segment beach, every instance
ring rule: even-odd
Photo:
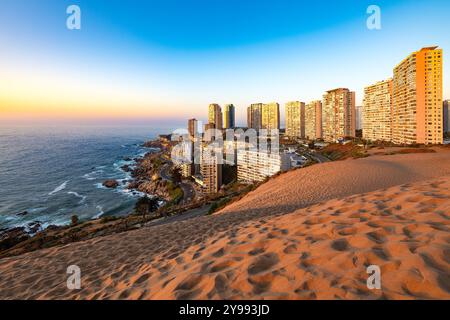
[[[283,174],[270,180],[243,198],[215,214],[136,230],[28,253],[0,260],[0,298],[6,299],[399,299],[450,298],[449,264],[450,152],[440,148],[436,153],[380,156],[321,164]],[[382,290],[369,290],[366,285],[366,268],[373,264],[380,266],[382,274]],[[81,290],[68,290],[66,286],[68,265],[79,265],[82,275]]]

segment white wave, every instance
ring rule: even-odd
[[[109,189],[106,187],[102,185],[104,184],[101,183],[97,183],[93,185],[98,189]]]
[[[138,191],[129,189],[127,188],[123,188],[125,189],[118,189],[117,191],[120,193],[129,197],[135,198],[136,197],[143,197],[147,196],[147,194],[143,192]]]
[[[41,212],[47,209],[47,207],[40,207],[38,208],[32,208],[28,210],[25,210],[32,214]]]
[[[74,196],[81,199],[82,200],[78,203],[80,204],[84,202],[86,200],[87,196],[85,196],[81,195],[76,192],[72,191],[68,192],[66,193],[70,195],[74,195]]]
[[[57,187],[51,192],[47,195],[51,195],[50,196],[55,194],[65,189],[67,185],[67,183],[71,180],[67,180],[69,181],[66,181]]]
[[[9,216],[3,217],[5,216],[0,216],[0,218],[4,219],[4,221],[8,222],[18,220],[19,218],[20,217],[14,216]]]
[[[93,219],[97,219],[101,217],[104,214],[103,207],[99,205],[97,207],[96,205],[96,210],[97,208],[98,212],[93,218]]]
[[[81,177],[87,180],[94,180],[98,178],[97,175],[103,173],[103,170],[98,170],[91,172],[84,175]]]

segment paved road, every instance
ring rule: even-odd
[[[172,181],[172,178],[169,172],[169,170],[170,168],[168,164],[165,164],[161,167],[160,172],[160,177],[165,181]]]
[[[194,188],[190,183],[186,182],[183,182],[179,184],[179,185],[182,190],[184,195],[183,194],[182,204],[190,204],[195,197],[196,193]],[[160,177],[165,181],[173,181],[173,180],[170,173],[170,167],[167,163],[161,167],[160,172]]]
[[[324,156],[318,153],[308,153],[308,157],[309,156],[313,159],[320,163],[330,162],[331,160]]]
[[[208,204],[198,208],[187,211],[185,213],[177,215],[171,217],[167,217],[152,221],[144,225],[147,226],[155,226],[168,224],[170,223],[183,221],[198,217],[207,215],[211,206],[211,205]]]

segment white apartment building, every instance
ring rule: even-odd
[[[268,177],[270,177],[280,172],[289,170],[291,166],[291,158],[289,153],[270,153],[266,151],[250,150],[239,150],[237,156],[237,173],[238,181],[246,183],[259,182],[263,181]]]

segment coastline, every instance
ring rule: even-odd
[[[112,166],[120,170],[125,174],[125,178],[117,180],[112,180],[116,183],[110,187],[105,186],[101,182],[97,188],[108,189],[112,192],[116,190],[129,194],[135,197],[152,197],[154,194],[144,192],[139,190],[139,183],[136,182],[141,178],[138,172],[141,165],[145,158],[159,153],[160,144],[152,140],[139,144],[139,146],[147,149],[144,154],[140,153],[133,156],[127,156],[117,163]],[[0,228],[0,253],[20,243],[31,240],[36,237],[45,234],[61,233],[73,227],[73,222],[62,223],[42,222],[38,218],[25,224],[22,222],[16,225],[9,227]],[[106,217],[100,206],[96,206],[101,212],[88,219],[79,220],[75,210],[72,218],[77,220],[76,226],[93,223],[104,220],[112,221],[127,217],[134,212],[129,212],[124,216],[118,217],[107,215]],[[68,180],[61,185],[55,188],[49,195],[53,195],[65,189],[67,183],[72,177],[67,177]],[[69,191],[68,194],[72,194],[83,201],[87,198],[73,191]],[[29,210],[15,214],[15,216],[22,217],[28,216],[31,212]],[[88,181],[93,179],[89,174],[85,174],[85,177]],[[120,166],[120,162],[126,163]],[[125,188],[122,190],[117,190],[119,188]]]
[[[248,297],[302,299],[328,299],[330,293],[345,299],[407,299],[448,297],[443,259],[448,231],[446,214],[450,196],[450,150],[441,148],[434,153],[379,155],[367,158],[320,164],[282,174],[270,180],[235,203],[212,215],[202,214],[182,220],[177,220],[143,223],[126,227],[127,220],[104,222],[108,227],[102,231],[97,223],[87,227],[84,233],[92,235],[84,241],[27,253],[14,257],[1,257],[0,271],[10,279],[2,291],[9,297],[41,299],[177,299],[218,298],[240,299]],[[368,290],[361,280],[367,263],[380,265],[387,279],[382,296]],[[75,292],[66,289],[62,280],[69,260],[87,271],[83,290]],[[311,178],[311,184],[296,184],[291,193],[286,193],[301,176],[324,177],[321,173],[326,167],[333,172],[340,171],[342,189],[330,188],[335,182],[325,178],[325,185]],[[267,195],[276,191],[272,196],[287,203],[279,212],[265,209],[274,200]],[[310,192],[316,197],[307,196],[299,203],[297,194]],[[43,284],[43,279],[55,285],[51,291]],[[373,175],[368,175],[366,167],[369,163],[374,169]],[[355,185],[352,175],[363,179]],[[33,281],[25,283],[23,277],[31,277]],[[422,278],[410,268],[419,269]],[[45,272],[50,265],[54,272]],[[396,256],[400,253],[406,257],[401,259]],[[73,229],[69,234],[78,235]],[[347,270],[352,275],[345,277]]]
[[[138,229],[151,225],[169,223],[174,219],[180,221],[194,217],[235,211],[235,207],[240,212],[254,211],[258,206],[252,205],[245,210],[245,203],[261,203],[261,200],[252,200],[253,191],[264,192],[269,191],[266,198],[276,202],[285,197],[281,196],[272,197],[273,190],[269,188],[273,180],[283,179],[293,172],[308,173],[303,168],[281,173],[259,184],[234,189],[233,184],[220,193],[212,196],[205,197],[199,196],[196,200],[186,204],[171,203],[170,198],[166,198],[164,203],[154,210],[144,214],[133,211],[123,217],[106,216],[83,221],[77,221],[71,224],[60,226],[50,226],[33,234],[26,233],[22,228],[13,228],[0,234],[0,258],[20,255],[24,253],[41,249],[115,234]],[[133,178],[129,183],[129,187],[135,187],[138,192],[144,192],[138,188],[148,187],[150,178],[155,169],[151,162],[162,156],[168,151],[167,146],[162,146],[160,141],[154,140],[145,143],[146,147],[155,148],[140,158],[135,158],[136,166],[131,170]],[[437,152],[433,149],[409,149],[401,148],[384,150],[377,148],[369,151],[368,155],[372,158],[399,156],[407,159],[411,156],[424,154],[432,155]],[[346,166],[348,161],[355,161],[361,157],[348,158],[346,153],[343,153],[342,161],[334,161],[322,164],[322,168],[329,166],[333,167]],[[304,201],[308,202],[312,195],[295,196],[299,199],[305,198],[301,203],[289,205],[285,203],[277,207],[277,210],[285,210],[282,208],[296,208],[304,206]],[[260,215],[277,212],[272,209],[263,207],[259,209]],[[437,149],[438,153],[443,152],[449,152],[445,146]],[[314,187],[309,187],[307,192],[314,193]],[[386,185],[393,185],[397,184],[388,180]],[[288,180],[281,184],[288,187]],[[335,196],[347,194],[337,192]],[[155,198],[155,194],[151,194],[149,198]],[[400,182],[409,180],[405,177]],[[284,192],[288,193],[292,191],[288,189]],[[306,178],[298,177],[299,181]],[[156,148],[162,148],[156,152]],[[319,177],[318,172],[315,176]]]

